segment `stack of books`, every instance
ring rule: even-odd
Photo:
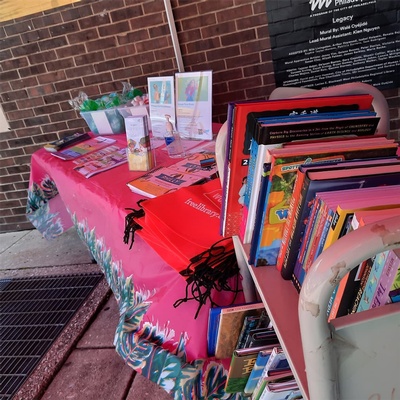
[[[215,307],[210,309],[208,332],[208,351],[210,356],[214,356],[219,359],[230,358],[230,364],[225,389],[225,393],[243,393],[245,397],[256,399],[278,399],[296,395],[290,398],[302,398],[299,389],[288,362],[262,303],[251,303],[224,307]]]
[[[378,221],[385,216],[397,215],[400,209],[400,164],[398,143],[375,131],[380,118],[371,110],[372,95],[354,95],[233,103],[228,110],[228,149],[224,178],[220,228],[223,235],[238,235],[242,242],[249,245],[249,263],[257,267],[270,266],[279,270],[283,279],[292,281],[297,290],[301,290],[304,279],[311,266],[322,252],[353,228],[352,221]],[[348,274],[336,289],[326,312],[329,319],[398,300],[398,253],[391,251],[368,260]]]

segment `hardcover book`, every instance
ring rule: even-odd
[[[382,185],[393,185],[397,184],[400,178],[400,163],[396,165],[397,160],[389,160],[389,165],[378,165],[385,160],[361,161],[340,163],[341,165],[331,165],[330,168],[326,167],[319,170],[303,166],[299,168],[292,199],[297,200],[291,202],[288,220],[286,221],[285,228],[287,240],[286,246],[281,246],[278,258],[278,265],[280,268],[283,279],[291,279],[304,232],[309,213],[317,192],[366,187],[370,187]]]
[[[251,123],[247,127],[249,113],[258,113],[256,117],[283,115],[288,115],[294,112],[301,113],[306,109],[319,108],[323,107],[348,106],[354,109],[370,109],[373,97],[369,95],[356,95],[354,96],[341,96],[297,98],[277,100],[257,101],[248,101],[233,103],[228,109],[228,126],[228,142],[226,148],[226,161],[227,165],[225,169],[223,187],[223,207],[221,211],[221,234],[225,236],[239,235],[242,216],[242,204],[239,203],[239,192],[243,184],[242,180],[248,176],[248,170],[250,149],[250,145],[254,128]],[[278,137],[272,143],[278,144],[283,142]]]
[[[237,345],[238,339],[246,316],[251,315],[260,315],[264,310],[264,305],[261,303],[254,303],[229,307],[221,310],[219,326],[216,345],[215,356],[219,359],[231,358],[234,351]]]
[[[255,255],[255,259],[249,261],[256,266],[277,264],[277,257],[280,249],[283,233],[289,210],[290,203],[299,166],[303,164],[321,163],[328,164],[356,158],[365,158],[391,156],[396,155],[397,145],[383,138],[382,140],[355,138],[354,140],[336,141],[334,146],[329,140],[316,144],[293,146],[286,148],[268,150],[271,164],[268,182],[269,187],[266,191],[265,199],[262,199],[264,206],[261,216],[261,228],[258,232],[254,231],[251,245],[250,254]]]
[[[270,346],[265,346],[247,349],[238,349],[233,352],[229,369],[226,383],[225,388],[225,393],[234,393],[243,392],[256,361],[257,358],[260,351],[272,351],[274,345],[268,345]]]

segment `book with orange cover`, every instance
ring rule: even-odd
[[[285,248],[281,247],[281,274],[284,279],[290,280],[292,276],[305,228],[310,209],[315,199],[316,192],[328,191],[385,185],[394,185],[398,183],[400,178],[400,162],[396,158],[392,160],[388,160],[389,164],[385,166],[383,159],[379,160],[350,162],[339,163],[335,165],[331,165],[319,170],[304,166],[301,166],[298,171],[298,179],[296,179],[294,194],[296,192],[297,180],[302,186],[297,188],[299,194],[296,208],[291,208],[289,212],[289,217],[285,226],[291,226],[288,237],[289,239]]]
[[[228,131],[226,151],[226,166],[224,175],[223,190],[223,199],[221,213],[221,234],[225,236],[239,235],[242,216],[242,204],[239,203],[239,192],[243,184],[243,179],[247,177],[250,151],[250,145],[252,137],[252,127],[254,131],[254,126],[248,126],[248,117],[250,113],[258,113],[258,116],[262,117],[281,115],[288,115],[294,111],[300,113],[306,108],[310,109],[313,107],[320,108],[324,106],[331,107],[346,105],[353,107],[353,109],[367,109],[371,107],[372,100],[372,96],[368,95],[351,95],[347,96],[335,96],[300,98],[283,99],[279,100],[244,101],[231,104],[228,108]],[[270,142],[278,144],[283,142],[280,137],[272,138]]]

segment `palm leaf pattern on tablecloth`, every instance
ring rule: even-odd
[[[74,214],[72,218],[79,235],[87,245],[93,256],[104,273],[107,281],[115,296],[119,305],[120,319],[116,331],[114,342],[117,352],[129,366],[160,386],[173,396],[174,400],[206,400],[210,399],[237,400],[243,399],[241,394],[228,394],[224,392],[227,374],[226,369],[219,363],[215,361],[197,360],[188,363],[185,348],[187,333],[181,333],[178,342],[174,344],[175,350],[167,350],[162,347],[167,341],[170,345],[176,333],[168,327],[162,327],[156,322],[143,322],[143,318],[151,304],[151,298],[157,293],[153,290],[139,290],[135,288],[132,276],[125,278],[121,264],[112,259],[111,251],[106,248],[102,240],[96,237],[95,229],[90,230],[85,222],[78,222]]]

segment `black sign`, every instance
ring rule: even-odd
[[[400,87],[400,0],[266,0],[267,15],[275,74],[276,86],[308,87],[318,89],[350,82],[365,82],[381,90]]]

